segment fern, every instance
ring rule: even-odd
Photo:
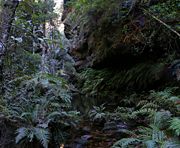
[[[128,132],[130,137],[126,138],[124,138],[116,142],[113,146],[114,148],[123,147],[131,147],[133,143],[134,144],[133,146],[134,148],[136,144],[138,147],[142,147],[153,148],[160,147],[165,148],[170,147],[177,148],[180,146],[178,142],[174,139],[176,138],[173,134],[171,139],[168,134],[167,136],[166,134],[168,130],[166,130],[170,123],[169,121],[171,120],[171,125],[170,128],[171,129],[176,132],[176,135],[179,136],[180,132],[179,127],[180,123],[178,118],[174,118],[172,121],[171,118],[171,113],[168,111],[162,111],[156,112],[156,110],[148,108],[142,108],[138,110],[132,112],[132,116],[134,117],[138,117],[138,115],[142,115],[147,114],[151,115],[150,121],[152,121],[147,127],[141,126],[134,130],[130,132]]]
[[[20,127],[22,128],[17,129],[16,133],[17,133],[16,139],[16,143],[18,143],[23,139],[28,136],[29,131],[28,130],[28,129],[24,127]]]
[[[148,100],[140,100],[137,105],[137,107],[141,107],[147,104],[148,102],[149,104]]]
[[[64,80],[55,76],[51,75],[43,74],[40,73],[38,74],[26,79],[21,79],[15,80],[9,83],[14,83],[18,81],[19,85],[15,87],[18,88],[15,90],[13,96],[11,98],[7,95],[9,103],[10,112],[10,116],[15,117],[24,123],[25,127],[23,126],[17,129],[16,143],[25,144],[27,143],[25,142],[34,143],[36,139],[44,148],[47,148],[50,141],[55,141],[55,143],[60,143],[65,137],[67,133],[65,133],[64,127],[69,126],[75,126],[79,120],[79,113],[72,109],[71,102],[71,92],[70,94],[68,83]],[[56,130],[49,130],[56,127]],[[12,95],[11,91],[9,94]],[[58,137],[53,136],[54,134]]]
[[[152,102],[150,102],[142,106],[142,109],[146,108],[157,109],[158,109],[159,106],[156,104]]]
[[[151,125],[152,131],[152,140],[160,144],[161,144],[161,143],[164,139],[165,141],[167,137],[166,136],[163,130],[162,132],[157,126],[153,125]]]
[[[148,127],[140,127],[138,130],[139,134],[138,135],[138,139],[140,139],[142,143],[148,147],[154,147],[152,146],[157,147],[159,144],[159,146],[162,145],[163,142],[167,140],[167,138],[163,130],[162,132],[156,125],[151,125]]]
[[[136,130],[138,133],[138,135],[133,135],[135,134],[131,135],[137,137],[135,138],[124,138],[116,142],[113,146],[114,148],[123,147],[130,147],[132,144],[137,145],[141,147],[146,146],[148,148],[162,147],[165,143],[169,143],[169,142],[166,135],[165,135],[164,131],[162,131],[157,127],[154,125],[150,125],[150,127],[140,127]],[[174,144],[175,144],[175,142],[171,143]]]
[[[41,144],[42,144],[44,148],[48,148],[48,145],[50,137],[49,131],[47,129],[39,128],[35,127],[37,128],[34,128],[34,135],[36,136],[37,140],[39,140]]]
[[[113,148],[128,148],[130,144],[131,145],[136,144],[140,142],[140,140],[136,138],[124,138],[120,140],[115,143],[112,147]]]
[[[145,144],[147,148],[155,148],[156,146],[156,142],[152,140],[148,140],[143,143]]]
[[[134,111],[133,111],[131,115],[132,115],[132,118],[136,118],[140,115],[149,115],[149,116],[155,113],[157,111],[155,109],[147,108],[141,108],[141,109]]]
[[[180,147],[180,143],[178,138],[177,140],[175,139],[171,139],[163,142],[161,147],[164,148],[179,148]]]
[[[105,111],[104,113],[105,109],[104,104],[103,104],[99,107],[95,106],[93,107],[94,109],[89,112],[90,119],[92,119],[94,121],[105,119],[106,115]]]
[[[154,119],[153,124],[160,128],[167,128],[169,126],[169,122],[171,118],[171,113],[168,111],[160,111],[162,112],[157,112],[155,113],[153,119],[154,117],[153,121]]]
[[[35,138],[42,144],[44,148],[48,148],[49,138],[50,138],[49,135],[49,131],[47,129],[36,127],[30,128],[22,127],[17,130],[16,143],[18,143],[23,140],[23,139],[28,138],[28,141],[31,142],[32,142],[34,138]]]
[[[173,118],[171,121],[170,129],[172,129],[178,137],[179,135],[180,137],[180,119],[178,118]]]

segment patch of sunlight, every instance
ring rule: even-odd
[[[64,0],[55,0],[53,1],[57,4],[56,5],[54,9],[54,12],[58,14],[59,15],[57,21],[57,27],[58,29],[61,33],[62,34],[64,35],[64,25],[61,20],[63,14],[63,10],[64,6],[63,8],[64,2]]]

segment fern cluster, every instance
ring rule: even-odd
[[[10,118],[20,119],[21,125],[17,131],[16,143],[22,143],[20,144],[28,143],[32,143],[38,140],[43,146],[43,147],[47,148],[49,144],[53,141],[57,143],[57,145],[61,143],[67,137],[63,137],[66,127],[75,126],[79,119],[79,113],[73,110],[71,104],[71,95],[68,84],[64,79],[48,74],[43,74],[39,73],[38,75],[20,78],[9,82],[9,91],[6,91],[5,99],[8,103],[9,113]],[[12,91],[13,86],[16,86],[14,90],[14,94]]]
[[[156,112],[156,114],[154,116],[154,122],[152,123],[147,127],[143,127],[141,126],[136,129],[131,133],[134,133],[129,135],[130,138],[124,138],[116,142],[113,146],[113,148],[118,148],[133,147],[137,146],[151,148],[161,147],[164,148],[170,147],[174,148],[178,148],[180,145],[179,140],[178,142],[178,137],[175,137],[172,133],[171,137],[169,133],[169,128],[166,127],[170,126],[170,122],[168,122],[171,118],[169,115],[169,114],[162,112]],[[168,124],[164,124],[164,122],[166,123]],[[159,126],[162,125],[164,126]],[[167,120],[164,120],[165,119]]]
[[[179,127],[179,106],[177,103],[180,99],[179,97],[173,93],[178,88],[166,88],[165,90],[159,91],[155,91],[153,90],[148,93],[142,94],[134,94],[121,100],[121,105],[114,109],[109,110],[107,105],[105,104],[98,107],[94,107],[89,113],[89,118],[94,122],[99,122],[103,121],[108,122],[114,121],[115,122],[119,122],[123,121],[127,123],[132,123],[135,127],[128,129],[120,131],[124,133],[128,136],[121,139],[114,144],[112,148],[138,147],[156,148],[161,147],[165,148],[169,147],[178,148],[180,144],[177,140],[180,132]]]
[[[178,118],[174,118],[171,120],[171,124],[170,129],[172,129],[178,137],[179,135],[180,137],[180,119]]]
[[[118,72],[119,71],[115,72],[114,71],[110,69],[96,70],[91,69],[87,69],[81,73],[79,77],[84,83],[82,87],[82,91],[87,93],[94,94],[98,92],[99,91],[107,89],[115,90],[122,89],[123,87],[128,89],[133,88],[137,88],[135,89],[142,88],[146,88],[154,83],[158,81],[162,78],[162,72],[164,68],[164,63],[157,63],[153,65],[152,64],[142,63],[144,64],[139,64],[131,69]]]
[[[147,124],[147,126],[139,126],[135,129],[129,134],[128,138],[124,138],[116,142],[113,146],[114,148],[127,147],[133,147],[137,146],[151,148],[161,147],[165,148],[168,147],[179,148],[180,144],[178,141],[179,131],[179,105],[175,102],[180,99],[178,96],[174,96],[172,91],[178,88],[168,88],[160,92],[154,91],[150,91],[150,94],[145,97],[140,96],[143,98],[146,98],[146,100],[141,100],[137,102],[136,107],[131,113],[130,111],[128,118],[138,123],[141,118],[141,121],[144,117],[144,120],[140,122],[140,124]]]

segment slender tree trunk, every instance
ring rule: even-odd
[[[17,0],[7,0],[9,1],[5,1],[3,7],[3,9],[0,15],[1,20],[0,33],[1,46],[5,48],[6,44],[8,40],[12,24],[13,20],[15,16],[16,9],[19,3],[19,1]],[[3,53],[5,49],[0,48],[0,52],[1,54]]]
[[[8,48],[7,46],[9,35],[10,37],[10,32],[13,20],[14,20],[16,10],[18,6],[19,2],[19,0],[4,0],[3,3],[2,12],[1,10],[0,19],[0,88],[1,86],[0,91],[1,96],[3,92],[3,60]]]

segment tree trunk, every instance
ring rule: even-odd
[[[4,0],[3,3],[2,9],[0,15],[0,94],[4,93],[3,92],[3,61],[5,54],[7,51],[7,45],[8,39],[10,35],[10,32],[13,20],[14,20],[16,9],[18,7],[19,1],[17,0]]]

